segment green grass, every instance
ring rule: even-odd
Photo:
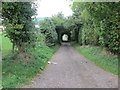
[[[12,44],[9,39],[10,38],[5,37],[5,34],[0,34],[0,50],[2,50],[2,55],[0,55],[0,56],[4,57],[10,53],[12,48]],[[0,84],[0,90],[2,87],[2,80],[0,80],[1,81]],[[0,62],[0,69],[2,67],[2,62]],[[2,73],[1,69],[0,71],[1,71],[0,74],[1,75]],[[0,79],[2,79],[2,78],[0,75]]]
[[[34,79],[32,78],[34,77],[44,69],[48,61],[53,55],[57,49],[58,49],[59,45],[54,46],[50,48],[45,45],[39,45],[39,43],[37,44],[35,48],[29,47],[27,50],[28,57],[29,56],[30,56],[29,60],[23,60],[23,58],[17,57],[19,56],[10,52],[10,51],[12,48],[12,43],[11,45],[10,40],[2,35],[0,35],[1,38],[2,36],[2,51],[5,58],[6,59],[2,61],[2,84],[3,88],[16,88],[21,87],[25,85],[29,84],[30,80]]]
[[[5,37],[5,35],[4,34],[0,34],[0,39],[1,37],[2,41],[0,41],[0,48],[2,45],[2,57],[4,57],[11,52],[12,48],[12,43],[11,43],[9,38]]]
[[[0,59],[0,90],[2,89],[2,61]]]
[[[104,49],[96,46],[83,46],[85,47],[81,46],[75,45],[75,48],[82,54],[87,58],[93,62],[100,67],[109,72],[113,72],[111,73],[118,75],[118,59],[116,55],[114,55],[107,53],[108,52]]]
[[[4,88],[14,88],[23,86],[30,83],[28,82],[35,76],[37,75],[35,74],[41,73],[41,72],[45,67],[47,63],[48,59],[49,61],[50,59],[57,49],[59,47],[57,46],[50,48],[46,46],[44,46],[40,48],[35,48],[37,49],[33,48],[29,49],[30,54],[29,52],[29,54],[32,56],[30,60],[25,62],[22,62],[18,60],[13,60],[9,58],[8,59],[3,61],[2,63],[3,67],[3,73],[2,71],[3,77],[3,82],[2,84]]]

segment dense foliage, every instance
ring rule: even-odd
[[[44,34],[45,38],[45,41],[47,46],[51,46],[56,44],[58,41],[60,44],[61,40],[61,33],[65,32],[66,30],[68,33],[68,30],[66,29],[64,24],[65,24],[66,19],[62,13],[61,12],[59,13],[58,14],[53,16],[50,18],[45,18],[44,20],[40,21],[40,32]]]
[[[4,37],[6,40],[7,41],[2,43],[4,44],[6,44],[9,46],[4,46],[3,52],[3,53],[7,53],[7,57],[6,55],[3,56],[6,56],[6,59],[2,61],[2,86],[5,88],[15,88],[22,87],[24,85],[29,83],[31,79],[39,73],[41,73],[41,72],[45,67],[47,63],[55,52],[57,50],[58,46],[53,47],[51,48],[47,46],[43,43],[44,41],[44,36],[42,34],[38,34],[40,35],[37,35],[37,39],[34,43],[33,45],[35,45],[33,49],[33,46],[32,45],[28,45],[30,46],[26,48],[29,56],[29,58],[23,61],[24,57],[23,59],[14,54],[5,52],[4,51],[8,51],[5,49],[11,50],[10,47],[11,46],[10,43],[6,43],[11,41],[5,37]]]
[[[57,38],[57,34],[55,30],[55,26],[52,20],[48,18],[44,18],[46,19],[40,22],[40,32],[44,34],[45,38],[45,42],[47,46],[51,46],[55,45]]]
[[[80,35],[79,36],[79,43],[83,44],[84,45],[89,45],[87,44],[94,45],[99,45],[105,47],[109,50],[115,53],[118,53],[120,50],[120,21],[119,23],[120,17],[120,11],[119,13],[120,7],[120,2],[100,2],[85,2],[74,2],[72,6],[72,9],[74,13],[73,16],[75,19],[79,19],[81,22],[78,23],[80,23],[82,22],[82,26],[79,31]]]
[[[0,36],[3,40],[2,45],[2,52],[3,56],[2,60],[2,76],[3,74],[2,82],[2,86],[5,88],[14,88],[23,86],[24,84],[28,84],[33,77],[37,74],[41,72],[45,67],[48,61],[52,56],[57,49],[58,46],[57,45],[53,47],[47,47],[56,43],[52,43],[57,39],[57,35],[55,31],[55,27],[53,23],[50,19],[46,18],[45,21],[41,22],[41,27],[39,28],[43,28],[41,31],[37,28],[34,27],[35,25],[33,16],[36,14],[36,10],[34,7],[34,3],[30,2],[3,2],[2,5],[3,5],[2,9],[2,18],[4,19],[3,24],[6,27],[4,31],[6,32],[2,34],[0,34]],[[18,47],[14,49],[18,51],[17,52],[11,53],[12,45]],[[18,52],[19,50],[19,54]]]
[[[62,13],[60,11],[58,14],[51,17],[51,19],[53,22],[54,23],[56,32],[58,36],[58,41],[56,42],[61,43],[61,33],[67,30],[65,29],[64,24],[66,19]]]
[[[30,42],[31,38],[33,35],[32,30],[33,32],[34,28],[33,30],[34,26],[32,19],[32,16],[34,16],[36,12],[34,6],[34,4],[30,2],[2,2],[2,16],[4,20],[3,23],[6,28],[5,29],[6,35],[9,39],[10,37],[10,39],[13,44],[14,45],[18,47],[16,48],[18,48],[20,52],[24,52],[25,46],[26,48],[25,44],[26,42]]]
[[[49,29],[45,29],[47,28],[51,25],[51,27],[55,26],[54,27],[54,29],[52,28],[52,30],[56,32],[58,36],[58,42],[61,42],[61,37],[62,33],[64,33],[69,32],[71,35],[72,40],[73,40],[80,44],[81,45],[95,45],[99,46],[104,47],[108,50],[114,53],[118,53],[120,50],[120,21],[119,23],[120,15],[119,11],[120,9],[120,2],[83,2],[73,2],[72,7],[73,13],[74,11],[73,15],[66,18],[64,16],[62,13],[58,13],[58,14],[48,19],[51,20],[52,24],[47,24],[50,21],[45,20],[44,22],[48,22],[42,25],[44,28],[45,26],[44,30],[42,28],[42,32],[43,31],[48,30],[47,31],[51,30],[50,27]]]

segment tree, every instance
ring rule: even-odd
[[[45,36],[45,42],[47,46],[51,46],[55,45],[55,44],[57,40],[57,34],[55,28],[55,26],[52,20],[48,18],[44,18],[46,19],[40,22],[40,28],[41,34],[42,32]]]
[[[21,52],[25,52],[25,46],[26,48],[25,44],[26,42],[30,42],[31,38],[32,35],[33,37],[32,29],[33,31],[34,25],[32,19],[32,15],[33,17],[36,13],[36,9],[32,7],[35,5],[31,2],[2,2],[2,16],[4,20],[3,23],[6,28],[5,29],[6,35],[9,39],[10,37],[10,39],[14,46],[15,45],[16,45],[20,53]]]
[[[120,34],[120,30],[119,32],[120,26],[119,22],[120,16],[120,12],[119,14],[120,6],[119,8],[120,2],[107,2],[109,3],[103,2],[74,2],[72,8],[73,12],[74,12],[73,16],[77,19],[81,21],[83,25],[80,31],[81,31],[79,37],[81,38],[82,36],[82,44],[100,45],[101,46],[105,47],[110,51],[116,53],[118,53],[120,50],[120,39],[119,41]],[[78,18],[79,17],[81,18]]]

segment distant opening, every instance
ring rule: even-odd
[[[66,34],[65,33],[62,37],[62,41],[68,41],[68,35]]]
[[[71,33],[67,32],[63,32],[61,35],[61,41],[64,42],[70,42],[71,40]]]

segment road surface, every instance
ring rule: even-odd
[[[105,71],[98,67],[93,63],[85,58],[84,56],[80,54],[68,43],[63,43],[61,46],[52,58],[46,68],[42,73],[43,74],[38,75],[32,80],[30,85],[25,86],[22,88],[118,88],[118,77],[110,73]]]

